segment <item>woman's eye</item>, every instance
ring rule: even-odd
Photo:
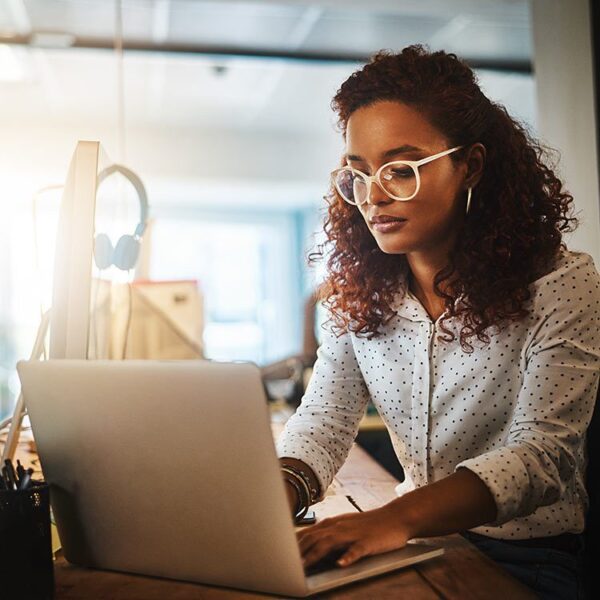
[[[406,168],[402,169],[392,169],[392,174],[397,177],[412,177],[414,174],[413,170],[409,168]]]

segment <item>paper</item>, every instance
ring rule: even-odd
[[[315,513],[318,522],[326,518],[352,512],[353,513],[359,512],[355,506],[351,503],[345,495],[332,495],[330,496],[326,496],[322,501],[311,506]]]

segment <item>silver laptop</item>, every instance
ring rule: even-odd
[[[228,363],[208,361],[121,361],[52,360],[20,362],[17,366],[45,478],[51,485],[51,503],[67,561],[89,567],[300,597],[326,590],[442,555],[444,548],[412,542],[400,550],[362,559],[348,567],[336,567],[309,576],[304,570],[272,436],[269,411],[258,367],[251,363]]]

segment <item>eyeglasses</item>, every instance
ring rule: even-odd
[[[398,201],[406,201],[411,199],[418,193],[420,186],[420,179],[418,167],[455,151],[464,146],[458,146],[416,161],[407,160],[390,162],[381,166],[373,176],[369,176],[354,168],[347,166],[336,169],[331,173],[332,180],[341,197],[348,203],[354,205],[362,205],[369,200],[372,181],[376,182],[385,193],[391,198]]]

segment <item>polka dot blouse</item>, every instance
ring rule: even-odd
[[[506,325],[504,330],[488,329],[489,345],[470,337],[474,352],[465,354],[459,343],[460,324],[451,319],[444,323],[456,336],[453,342],[438,340],[440,316],[434,323],[417,298],[402,285],[395,300],[396,315],[388,322],[383,336],[367,340],[349,332],[339,337],[324,331],[313,372],[301,404],[277,440],[277,455],[298,458],[312,467],[325,491],[346,458],[369,400],[375,405],[388,430],[406,479],[396,487],[398,495],[441,479],[464,467],[476,473],[492,492],[497,508],[496,519],[470,530],[493,537],[519,539],[582,531],[588,499],[584,484],[585,460],[585,432],[591,418],[600,378],[600,276],[589,253],[562,249],[553,270],[530,284],[532,297],[525,306],[533,311],[524,321]]]

